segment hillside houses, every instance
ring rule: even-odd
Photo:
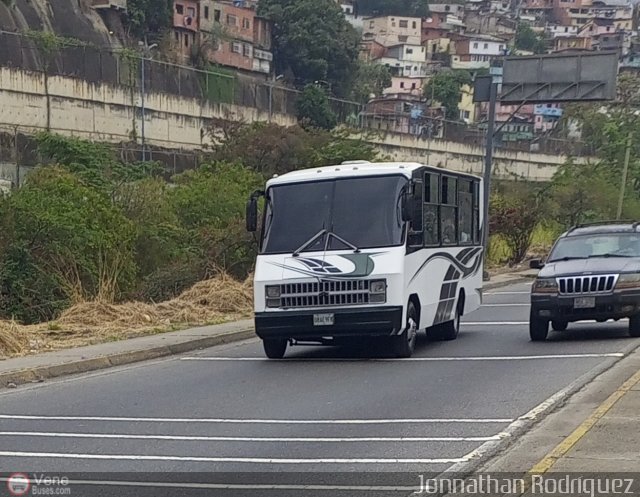
[[[635,9],[630,0],[524,0],[517,2],[494,0],[467,0],[463,2],[430,3],[428,16],[421,18],[390,15],[364,18],[358,15],[357,0],[338,0],[346,17],[361,33],[360,59],[364,62],[387,66],[392,76],[392,84],[368,104],[365,114],[380,129],[417,133],[423,128],[416,121],[416,116],[434,120],[442,113],[434,112],[441,104],[423,93],[430,79],[441,70],[466,70],[472,75],[486,72],[506,55],[572,51],[579,50],[614,50],[619,53],[622,69],[640,71],[640,43],[636,42],[637,32]],[[552,133],[563,111],[559,106],[548,106],[524,106],[516,113],[507,108],[499,109],[497,120],[511,118],[514,122],[504,126],[501,141],[531,140],[539,135]],[[459,120],[468,124],[474,124],[486,119],[486,107],[473,103],[473,86],[465,86],[461,92],[459,107]]]

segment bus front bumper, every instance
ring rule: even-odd
[[[261,338],[279,338],[292,339],[300,341],[323,341],[327,338],[389,336],[400,332],[402,328],[403,310],[402,306],[385,306],[381,307],[356,309],[323,309],[296,311],[264,312],[255,314],[255,326],[256,334]]]

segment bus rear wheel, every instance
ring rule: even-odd
[[[461,304],[459,303],[456,309],[454,319],[448,322],[437,325],[428,331],[428,337],[433,340],[449,341],[454,340],[458,337],[462,313],[461,308]]]

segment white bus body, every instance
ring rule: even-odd
[[[266,199],[254,280],[255,328],[269,358],[281,358],[288,344],[308,342],[328,344],[358,337],[388,337],[397,356],[408,357],[413,353],[416,332],[423,329],[435,339],[456,339],[460,316],[479,308],[482,298],[483,266],[482,231],[482,183],[480,178],[413,163],[369,163],[360,161],[331,167],[293,172],[268,180],[264,194]],[[248,217],[252,210],[255,225],[257,203],[248,206]]]

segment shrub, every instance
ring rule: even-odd
[[[3,222],[10,230],[4,233],[4,245],[8,247],[7,255],[2,259],[1,284],[5,292],[4,312],[32,322],[37,316],[50,317],[65,303],[93,299],[112,301],[132,286],[135,273],[133,253],[134,227],[103,194],[82,184],[76,176],[58,167],[39,168],[29,176],[24,186],[3,203],[7,219]],[[34,283],[41,287],[42,294],[31,292]],[[38,278],[43,278],[42,283],[37,284]]]

